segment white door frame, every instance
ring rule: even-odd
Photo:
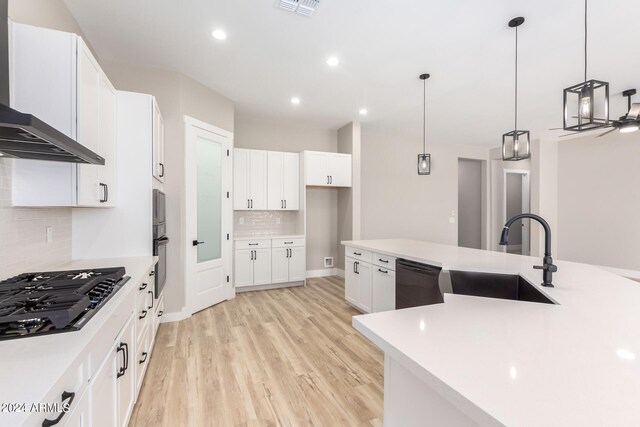
[[[508,220],[507,215],[507,178],[508,174],[515,174],[522,175],[522,204],[523,214],[525,210],[530,211],[530,171],[526,170],[510,169],[504,169],[503,182],[502,214],[504,219],[503,224]],[[530,221],[523,221],[522,240],[522,255],[529,255],[531,251],[530,236]],[[503,250],[506,252],[506,245]]]
[[[191,146],[195,139],[192,134],[194,128],[204,130],[226,138],[228,142],[225,148],[229,150],[228,162],[230,166],[226,169],[225,178],[228,188],[223,190],[223,192],[229,191],[229,198],[223,198],[222,227],[223,235],[228,234],[230,238],[222,243],[222,252],[224,261],[225,272],[229,279],[226,285],[227,300],[235,297],[235,289],[233,285],[233,206],[232,202],[233,144],[233,133],[227,131],[185,115],[184,117],[185,133],[185,184],[184,188],[185,200],[183,212],[184,224],[185,247],[184,266],[185,300],[185,309],[187,317],[194,313],[195,304],[193,291],[196,287],[191,285],[196,281],[195,262],[196,252],[191,241],[197,238],[197,224],[193,215],[188,215],[188,208],[197,194],[197,186],[189,172],[198,166],[190,162],[189,151],[196,148]]]

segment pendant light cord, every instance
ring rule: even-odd
[[[515,126],[514,130],[517,132],[518,107],[518,28],[516,25],[515,52],[515,107]]]
[[[587,81],[587,54],[588,56],[587,49],[588,27],[588,15],[587,13],[588,9],[587,10],[588,4],[588,0],[585,0],[585,46],[584,50],[585,62],[585,69],[584,73],[585,77],[585,81]]]
[[[426,154],[426,80],[427,79],[423,80],[423,154]]]

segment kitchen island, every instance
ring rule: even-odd
[[[520,274],[556,304],[549,304],[444,294],[445,303],[353,317],[353,326],[385,353],[384,420],[386,426],[606,426],[638,426],[640,422],[640,284],[600,268],[578,263],[558,261],[553,288],[541,287],[541,271],[532,268],[542,262],[537,258],[408,240],[371,240],[341,242],[350,247],[442,267],[443,271],[452,270]]]

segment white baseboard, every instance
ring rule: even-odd
[[[342,269],[336,269],[337,271],[336,270],[336,275],[342,278],[345,278],[345,271]]]
[[[236,287],[234,292],[239,293],[253,291],[277,289],[291,287],[302,286],[306,283],[303,281],[299,281],[295,282],[289,282],[273,284],[260,285],[252,286]]]
[[[307,270],[306,275],[307,278],[312,278],[323,277],[340,275],[339,272],[340,270],[337,268],[327,268],[325,269],[311,270]],[[344,273],[343,271],[343,276],[341,277],[344,277]]]
[[[179,312],[163,313],[161,320],[161,323],[167,323],[179,321],[184,320],[192,316],[191,315],[191,314],[187,312],[183,311],[177,311]]]

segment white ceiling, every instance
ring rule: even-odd
[[[368,126],[396,130],[400,137],[415,139],[419,149],[422,129],[422,83],[417,76],[428,71],[428,138],[430,142],[499,146],[502,134],[513,129],[513,88],[514,32],[506,23],[516,15],[527,18],[519,33],[520,71],[520,128],[532,130],[532,139],[563,134],[546,129],[561,126],[563,88],[583,81],[583,0],[401,0],[323,0],[312,19],[275,8],[275,0],[64,0],[101,58],[178,70],[235,101],[237,114],[334,129],[358,117],[359,108],[366,107],[370,114],[363,120]],[[627,112],[621,90],[640,86],[640,47],[637,23],[640,16],[640,2],[632,0],[590,0],[589,52],[590,58],[589,77],[610,82],[613,118]],[[229,38],[222,43],[210,37],[213,28],[225,28]],[[339,56],[341,64],[334,70],[324,63],[329,54]],[[288,100],[294,95],[302,98],[302,104],[294,108]]]

